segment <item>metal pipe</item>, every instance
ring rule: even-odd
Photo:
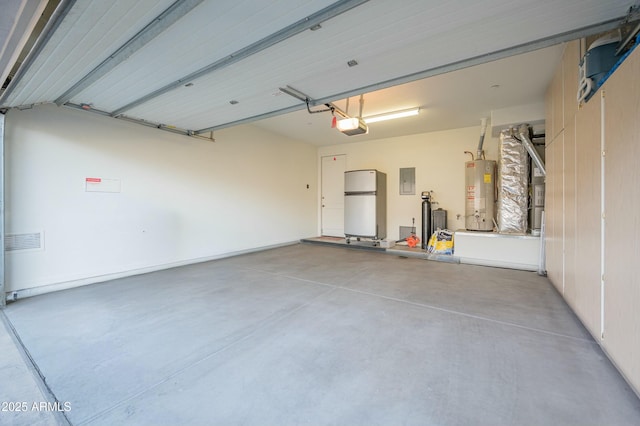
[[[541,171],[544,177],[546,175],[546,171],[545,166],[543,161],[530,140],[529,139],[527,134],[529,130],[529,126],[526,124],[522,124],[519,128],[518,132],[522,143],[536,165]]]
[[[344,118],[350,118],[348,114],[347,113],[343,111],[332,103],[327,104],[330,105],[333,110],[334,113],[339,115],[343,117]]]
[[[287,85],[287,86],[279,88],[280,91],[302,101],[306,104],[308,112],[311,113],[324,112],[331,111],[334,115],[337,114],[345,118],[351,118],[348,114],[349,102],[349,98],[346,99],[346,112],[341,109],[334,104],[329,102],[323,104],[330,109],[326,110],[313,111],[309,110],[311,105],[316,105],[317,102],[304,93],[292,87]],[[196,130],[195,133],[196,135],[205,131],[209,131],[211,128],[206,129]],[[260,118],[259,117],[254,119],[250,119],[247,121],[253,121]]]
[[[476,158],[481,160],[482,156],[483,146],[487,125],[487,118],[483,117],[481,121],[481,126],[480,137],[478,145]]]

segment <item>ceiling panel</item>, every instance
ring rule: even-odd
[[[267,77],[253,72],[243,65],[238,67],[234,64],[217,73],[194,81],[192,87],[184,87],[160,96],[146,103],[126,112],[127,116],[139,118],[154,117],[154,122],[179,124],[181,128],[197,130],[207,127],[213,123],[225,123],[236,120],[240,117],[254,116],[273,109],[277,110],[297,105],[301,102],[288,96],[281,95],[278,89],[281,80],[276,76],[275,80],[269,81]],[[228,85],[229,80],[241,77],[243,85]],[[233,105],[229,102],[233,100],[239,102]],[[171,104],[171,108],[166,107]]]
[[[525,1],[506,3],[493,0],[480,2],[446,2],[448,12],[441,7],[432,9],[421,6],[424,2],[415,2],[412,7],[402,8],[402,16],[385,2],[377,5],[375,11],[368,9],[368,4],[335,18],[326,24],[324,30],[330,34],[322,45],[310,50],[314,52],[313,60],[318,64],[313,73],[301,73],[289,84],[316,98],[322,98],[351,91],[354,87],[365,88],[371,84],[434,68],[509,48],[588,25],[590,19],[597,15],[604,20],[621,13],[629,3],[621,2],[616,13],[610,2],[606,7],[598,2],[591,7],[577,8],[574,2],[540,1],[535,2]],[[301,51],[306,43],[301,37],[273,48],[274,56],[282,55],[286,51]],[[345,67],[346,61],[353,58],[358,59],[359,65],[353,68]],[[571,10],[566,10],[558,3],[573,3]],[[452,14],[452,5],[466,5]],[[361,20],[367,24],[348,25]],[[529,8],[523,8],[521,4],[527,4]],[[389,15],[395,18],[386,20]]]
[[[0,7],[3,11],[0,14],[0,82],[4,82],[11,71],[14,63],[18,60],[18,57],[28,40],[28,36],[35,26],[47,3],[42,0],[16,0],[10,1],[0,0]]]
[[[105,1],[77,0],[74,6],[30,69],[13,91],[5,103],[13,105],[27,105],[37,103],[52,102],[69,87],[85,75],[145,26],[171,4],[174,0],[115,0]]]
[[[370,2],[326,22],[321,30],[304,32],[227,68],[208,75],[193,82],[195,87],[175,90],[126,112],[126,115],[144,119],[153,119],[162,123],[172,122],[181,127],[194,130],[220,125],[286,107],[285,103],[271,96],[280,87],[290,85],[316,99],[336,99],[356,88],[372,86],[382,82],[472,57],[479,56],[546,37],[549,26],[556,25],[563,33],[567,27],[566,23],[558,19],[554,2],[544,1],[533,4],[531,10],[545,26],[527,22],[519,15],[521,4],[505,4],[498,0],[467,3],[463,14],[451,7],[451,3],[434,2],[434,7],[425,7],[425,2],[404,0],[400,8],[396,2]],[[572,25],[580,27],[587,25],[586,14],[575,13]],[[351,68],[346,65],[349,59],[356,59],[360,65]],[[232,108],[227,104],[232,98],[241,102]],[[605,8],[594,6],[595,12],[602,14]]]
[[[122,111],[126,116],[191,130],[228,125],[281,111],[304,107],[301,101],[278,92],[279,87],[289,85],[322,102],[334,101],[363,92],[368,92],[516,53],[530,51],[568,38],[577,31],[623,17],[636,0],[457,0],[446,2],[431,0],[371,0],[323,22],[320,30],[300,32],[254,54],[195,79],[181,81],[191,74],[246,48],[329,6],[355,4],[348,0],[334,3],[330,0],[280,0],[268,2],[257,0],[203,0],[195,8],[70,99],[73,104],[89,103],[97,110],[111,113],[176,81],[175,87],[134,107]],[[54,101],[173,4],[175,0],[114,0],[107,2],[78,0],[31,67],[0,106],[21,106]],[[352,58],[358,62],[357,67],[346,66]],[[394,99],[387,99],[388,106],[394,104]]]
[[[227,0],[222,0],[205,2],[190,12],[178,23],[168,29],[108,75],[90,88],[75,96],[72,101],[76,103],[92,103],[99,109],[111,111],[129,103],[165,85],[173,82],[270,35],[292,23],[298,21],[330,4],[329,0],[315,1],[285,0],[266,2]]]
[[[543,102],[545,90],[562,55],[564,45],[558,45],[464,69],[365,94],[363,117],[391,111],[421,107],[419,116],[371,124],[369,134],[349,137],[331,128],[331,114],[310,114],[303,110],[258,121],[253,124],[265,130],[281,134],[286,137],[318,145],[330,145],[356,141],[363,141],[474,126],[479,126],[481,117],[489,117],[492,110]],[[357,107],[357,97],[351,97],[351,110]],[[335,104],[344,110],[346,102],[340,101]]]

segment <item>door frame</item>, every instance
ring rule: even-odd
[[[323,189],[322,185],[323,179],[323,158],[328,157],[344,157],[345,171],[347,170],[347,155],[344,153],[338,153],[334,154],[320,154],[318,158],[318,175],[319,189],[317,197],[318,205],[318,216],[317,235],[322,236],[323,224],[323,198]]]

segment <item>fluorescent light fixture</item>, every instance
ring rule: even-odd
[[[336,121],[336,126],[339,131],[345,134],[350,136],[359,134],[368,133],[368,128],[362,119],[356,118],[347,118]]]
[[[420,108],[413,108],[413,109],[391,112],[372,116],[363,118],[363,121],[367,124],[383,121],[412,116],[418,115],[420,111]]]

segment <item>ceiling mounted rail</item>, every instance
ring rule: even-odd
[[[115,118],[125,121],[148,127],[157,129],[186,136],[195,137],[202,139],[215,141],[212,135],[208,137],[207,136],[203,136],[192,130],[184,129],[173,126],[149,121],[121,115]],[[108,117],[113,118],[109,112],[99,110],[85,104],[80,105],[68,102],[62,106],[72,109],[80,110]]]
[[[5,101],[25,75],[36,59],[50,40],[53,34],[62,22],[76,2],[76,0],[61,0],[53,13],[31,49],[27,55],[24,61],[20,66],[15,75],[5,90],[0,96],[0,105]]]
[[[210,73],[249,57],[332,18],[350,10],[368,1],[369,0],[343,0],[335,3],[274,33],[223,58],[209,65],[132,102],[117,109],[110,114],[113,116],[118,116],[124,112],[177,88],[184,84],[204,76]]]
[[[290,86],[287,86],[279,89],[283,92],[305,103],[265,113],[226,123],[201,129],[194,131],[194,135],[198,135],[238,125],[245,124],[272,117],[300,110],[306,107],[307,109],[311,106],[325,105],[331,109],[332,113],[337,114],[343,117],[349,117],[346,113],[334,104],[330,102],[320,103],[314,100],[298,90]]]
[[[343,111],[335,105],[331,103],[324,103],[323,105],[328,109],[313,111],[309,108],[312,106],[316,106],[319,104],[307,95],[300,91],[288,85],[283,88],[279,88],[280,91],[293,97],[300,100],[306,104],[307,111],[311,114],[325,112],[330,112],[333,114],[338,114],[345,118],[349,117],[346,112]]]
[[[106,59],[71,87],[55,100],[56,105],[62,105],[107,74],[164,31],[197,6],[203,2],[203,0],[178,0],[168,8]]]

